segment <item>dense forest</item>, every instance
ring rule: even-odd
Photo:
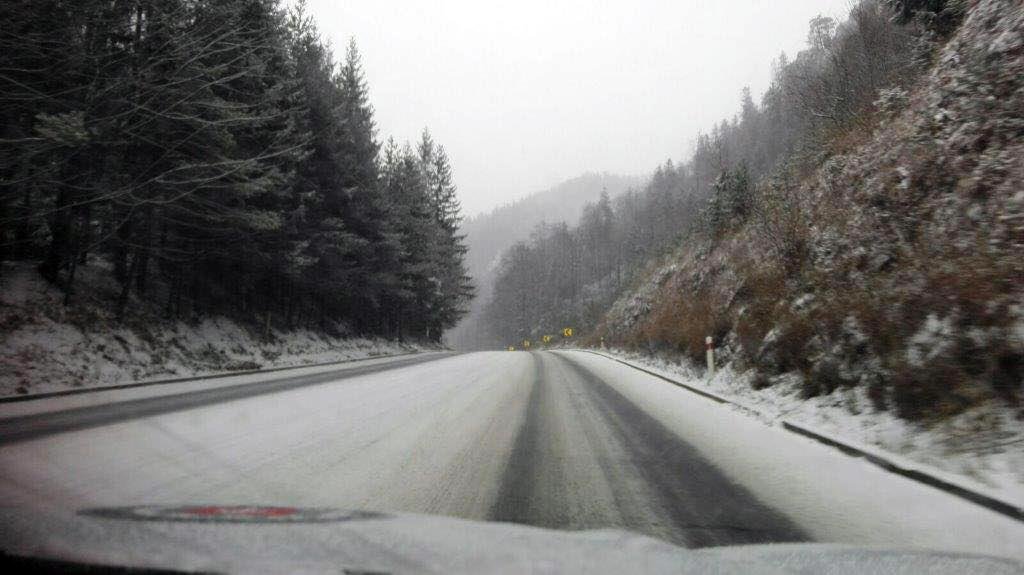
[[[615,196],[643,183],[644,178],[609,174],[587,173],[487,212],[466,219],[462,226],[468,249],[466,263],[477,292],[466,315],[458,325],[446,333],[445,342],[459,349],[486,349],[502,345],[502,340],[496,340],[485,324],[484,310],[490,298],[501,254],[516,243],[530,238],[535,227],[545,222],[565,222],[576,225],[585,205],[598,199],[603,191]]]
[[[193,318],[220,314],[283,326],[306,326],[331,332],[435,340],[458,320],[473,292],[465,268],[460,209],[448,156],[426,131],[415,146],[379,142],[357,46],[351,42],[339,63],[301,1],[288,10],[277,0],[13,0],[0,6],[0,191],[0,260],[39,261],[39,273],[64,290],[66,302],[89,295],[76,291],[76,270],[83,265],[107,266],[122,288],[114,305],[122,318],[137,300],[160,306],[168,318]]]

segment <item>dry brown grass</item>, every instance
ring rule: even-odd
[[[833,126],[826,130],[822,141],[826,142],[829,153],[833,155],[849,154],[859,149],[870,141],[883,116],[872,107],[864,110],[849,122],[843,125]]]
[[[709,335],[719,340],[727,334],[731,326],[726,314],[714,311],[721,308],[715,305],[712,295],[704,291],[684,293],[670,284],[662,289],[661,296],[640,331],[641,337],[657,346],[668,347],[683,354],[694,362],[702,362],[704,357],[705,339]]]
[[[807,315],[787,314],[778,321],[779,334],[776,346],[777,368],[780,372],[798,371],[808,376],[812,365],[808,352],[808,344],[815,336],[817,332],[815,321]]]
[[[894,374],[891,382],[893,402],[898,416],[911,420],[938,419],[958,413],[971,404],[974,399],[970,380],[955,362],[943,358],[939,361],[933,361],[922,367],[918,367],[902,364]]]
[[[741,349],[747,360],[755,360],[764,338],[775,324],[778,302],[783,298],[786,291],[785,277],[781,270],[771,265],[758,265],[750,262],[743,269],[743,288],[737,298],[738,304],[744,306],[744,311],[737,320],[736,329]]]

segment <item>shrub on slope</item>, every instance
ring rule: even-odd
[[[1018,405],[1024,373],[1024,59],[1024,5],[1008,0],[983,0],[972,5],[962,25],[936,54],[930,69],[914,87],[882,91],[874,108],[845,130],[835,132],[819,156],[790,164],[757,185],[752,213],[743,223],[695,235],[644,286],[616,302],[596,337],[650,350],[672,348],[700,361],[705,335],[717,336],[726,357],[770,375],[796,371],[803,376],[806,396],[827,393],[840,386],[865,385],[879,407],[891,407],[907,419],[938,418],[995,397]]]

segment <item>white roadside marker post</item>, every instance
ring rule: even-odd
[[[707,352],[706,350],[707,366],[708,380],[713,379],[715,371],[714,357],[713,338],[707,335],[706,340]]]

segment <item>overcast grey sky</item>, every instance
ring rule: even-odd
[[[340,57],[349,37],[354,35],[361,51],[381,137],[393,136],[399,141],[416,139],[425,125],[450,154],[466,215],[473,215],[588,171],[644,175],[666,159],[680,160],[690,149],[696,134],[738,111],[741,88],[750,85],[757,100],[769,82],[771,61],[783,50],[791,56],[804,47],[808,21],[817,14],[845,17],[850,0],[624,0],[619,2],[544,0],[493,2],[486,0],[309,0],[309,7]]]

